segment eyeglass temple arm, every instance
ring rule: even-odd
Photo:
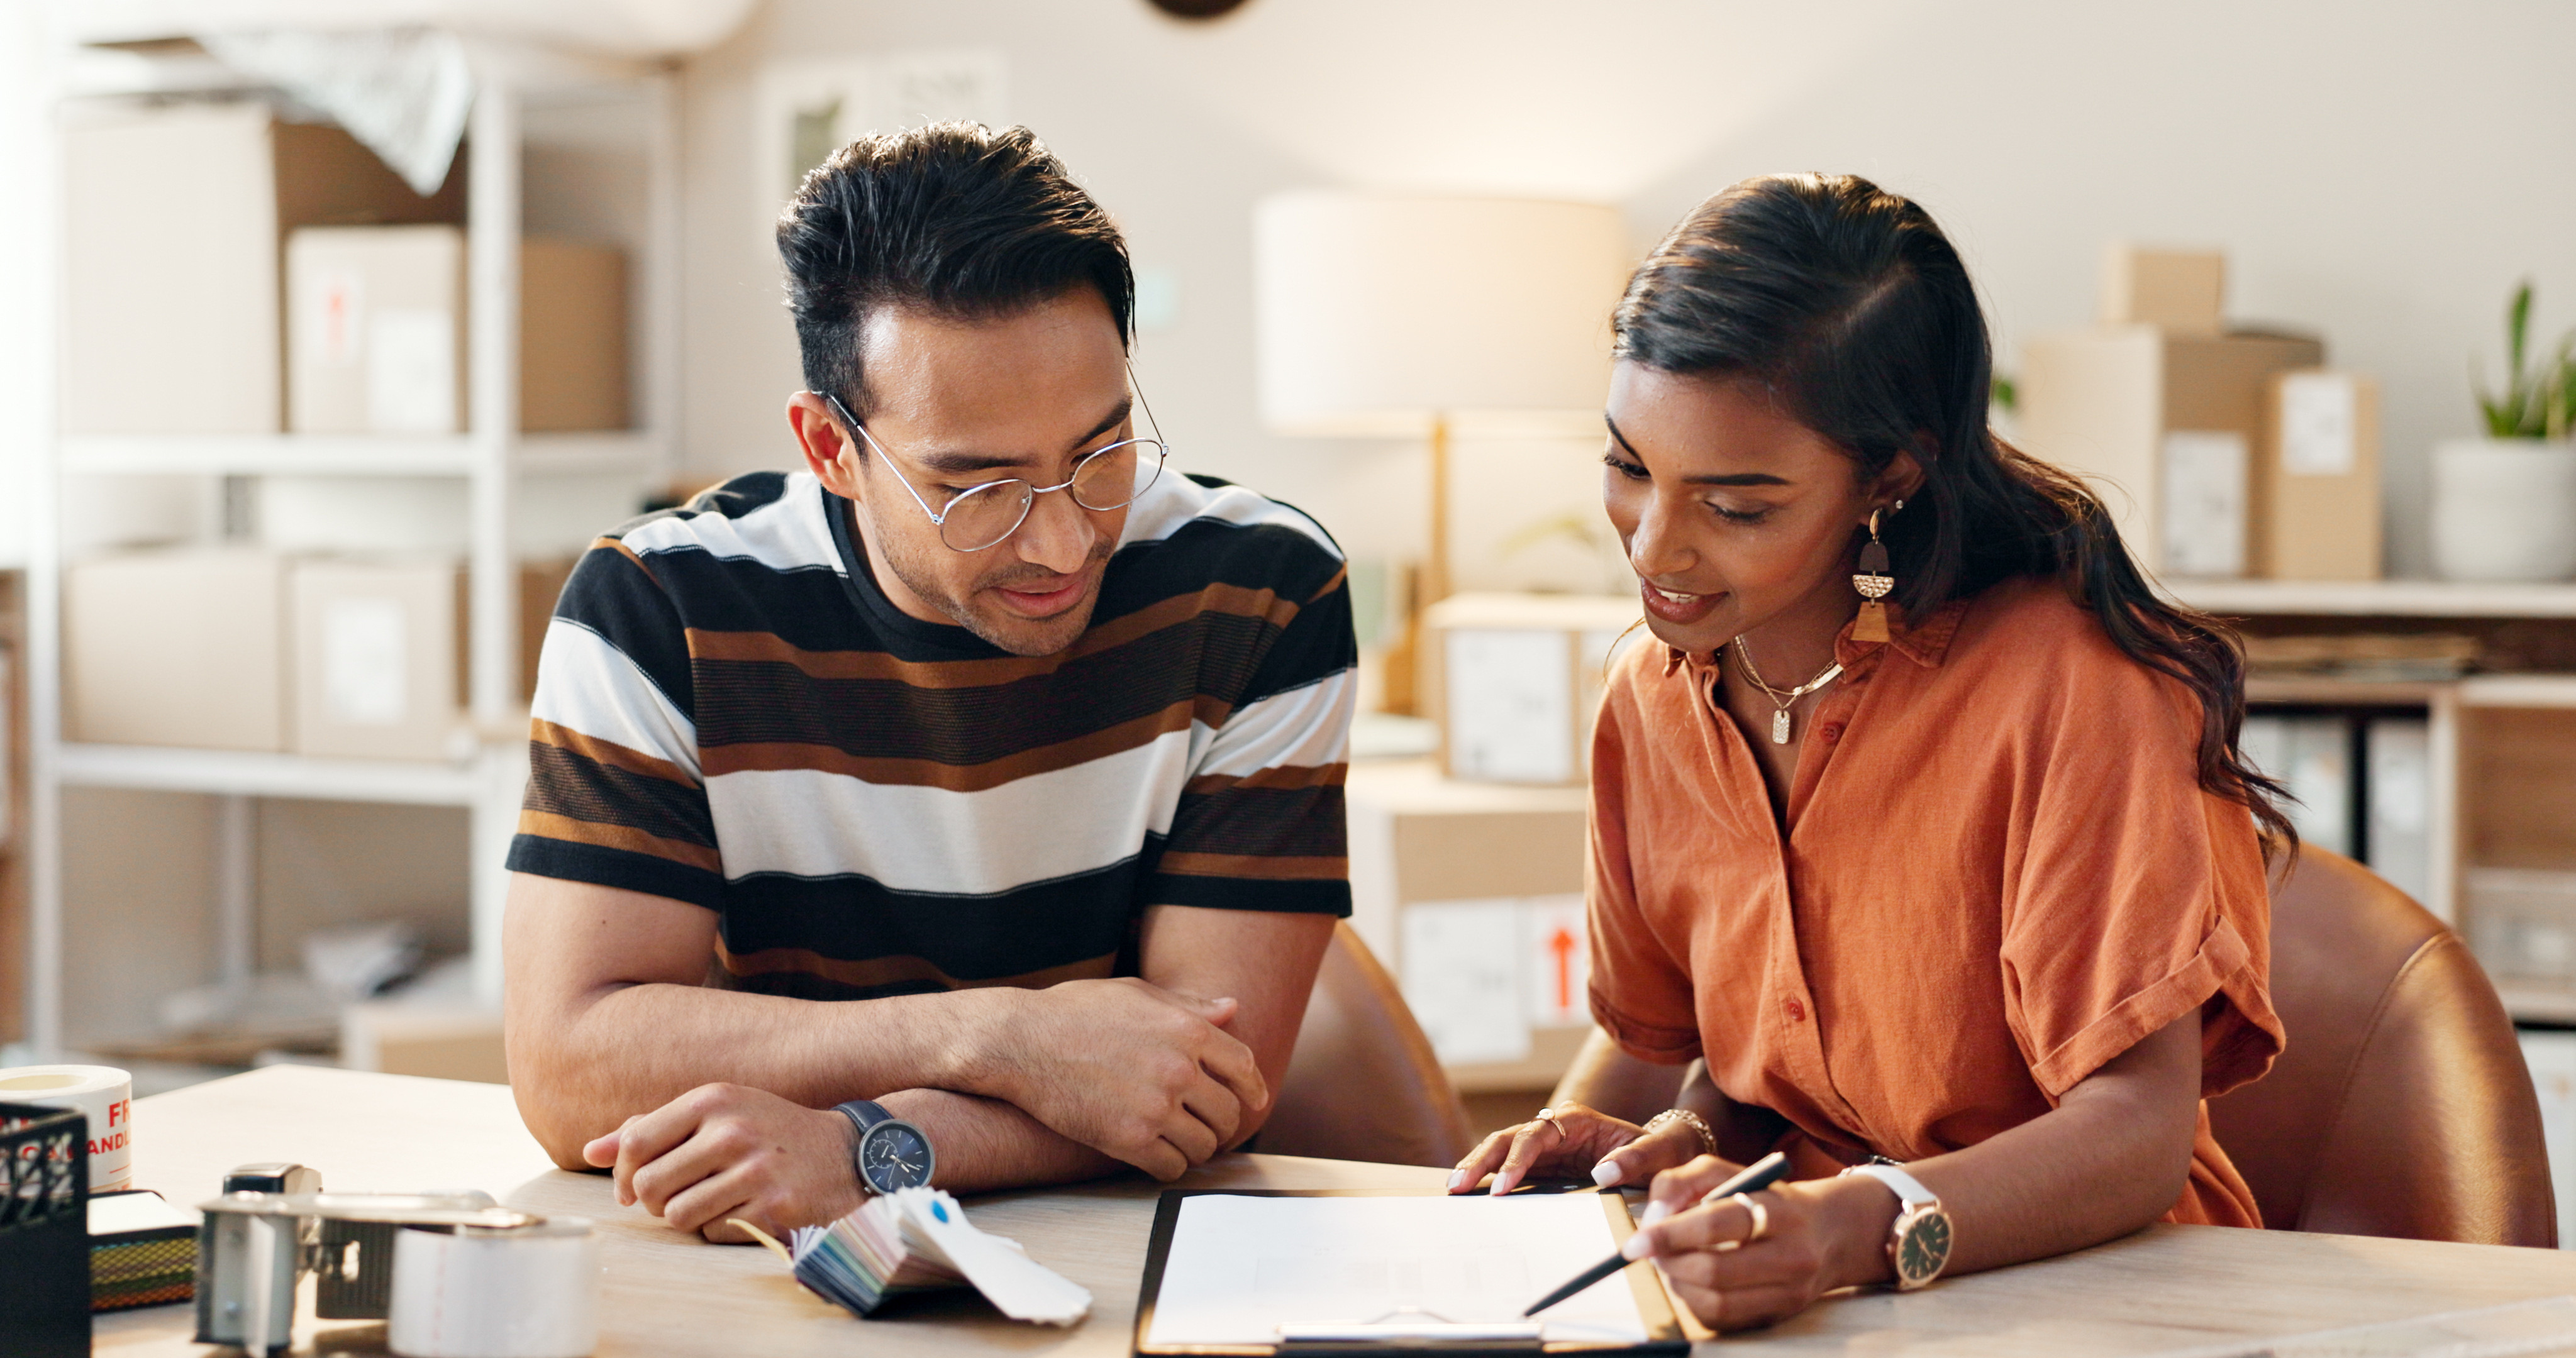
[[[1160,433],[1159,424],[1151,412],[1150,403],[1147,399],[1133,371],[1132,359],[1123,360],[1131,386],[1154,434],[1154,442],[1169,447]]]
[[[945,514],[932,510],[882,447],[865,428],[847,409],[835,393],[824,392],[823,396],[844,423],[884,460],[911,497],[935,526],[944,526]]]

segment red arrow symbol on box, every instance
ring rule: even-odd
[[[1560,924],[1554,931],[1545,945],[1555,958],[1556,994],[1555,1008],[1562,1013],[1572,1008],[1571,983],[1571,958],[1577,942],[1568,930]]]

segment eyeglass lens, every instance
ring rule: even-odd
[[[1165,457],[1164,445],[1149,439],[1132,439],[1108,446],[1085,457],[1075,468],[1068,491],[1076,503],[1095,512],[1125,507],[1152,486],[1159,477]],[[941,540],[953,550],[975,552],[998,544],[1018,529],[1033,505],[1037,487],[1024,479],[1012,478],[979,486],[952,500],[942,515]]]

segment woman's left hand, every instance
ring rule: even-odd
[[[1884,1268],[1871,1269],[1868,1242],[1883,1242],[1894,1217],[1894,1198],[1873,1180],[1828,1179],[1786,1184],[1748,1196],[1760,1212],[1731,1197],[1702,1205],[1699,1197],[1719,1185],[1732,1169],[1707,1156],[1657,1176],[1641,1225],[1624,1250],[1631,1259],[1653,1258],[1676,1297],[1713,1330],[1733,1330],[1770,1324],[1804,1310],[1825,1293],[1884,1276]],[[1853,1191],[1856,1183],[1887,1203],[1888,1209],[1872,1227],[1872,1197]]]

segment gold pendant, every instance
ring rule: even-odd
[[[1791,714],[1787,708],[1780,708],[1775,711],[1771,732],[1771,739],[1774,744],[1788,744],[1791,737]]]
[[[1852,640],[1857,643],[1883,643],[1891,640],[1887,625],[1885,604],[1872,597],[1861,604],[1853,626]]]

